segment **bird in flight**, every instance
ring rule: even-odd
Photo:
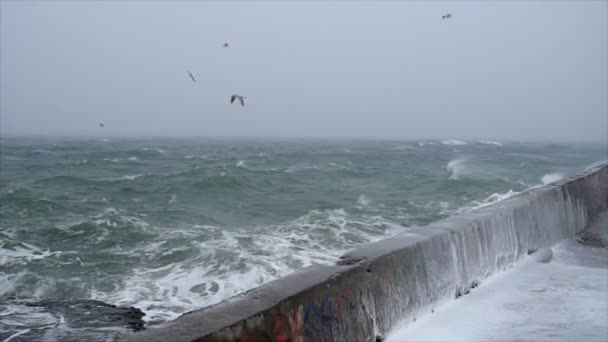
[[[450,19],[452,18],[452,14],[446,14],[442,16],[442,19]]]
[[[231,97],[230,101],[231,105],[237,98],[239,100],[242,106],[244,106],[244,100],[246,97],[238,95],[239,94],[233,94]]]
[[[187,71],[189,76],[192,80],[194,82],[196,82],[196,80],[193,75],[190,71]]]
[[[103,123],[100,122],[99,125],[101,127],[105,127]]]
[[[223,47],[229,47],[229,43],[227,42],[226,41],[223,45]]]

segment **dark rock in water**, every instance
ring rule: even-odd
[[[136,331],[144,329],[144,322],[142,318],[145,314],[139,309],[132,307],[119,307],[95,300],[53,300],[31,301],[13,298],[0,299],[0,311],[3,315],[0,321],[0,341],[10,340],[11,342],[32,341],[57,341],[61,342],[82,341],[117,341],[130,331]]]
[[[27,306],[43,307],[52,312],[62,314],[72,327],[83,327],[92,325],[96,327],[116,326],[119,325],[128,327],[132,330],[137,331],[144,329],[144,322],[141,318],[146,315],[140,309],[132,307],[119,307],[99,301],[93,300],[45,300],[36,302],[26,303]]]

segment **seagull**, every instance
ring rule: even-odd
[[[452,14],[445,14],[447,15],[443,15],[442,18],[443,19],[450,19],[452,18]]]
[[[103,123],[100,122],[99,125],[101,127],[105,127]]]
[[[229,47],[229,45],[226,41],[223,45],[223,47]]]
[[[193,82],[197,82],[196,81],[193,75],[190,71],[187,71],[189,76],[192,80]]]
[[[244,106],[244,100],[246,97],[238,95],[239,94],[234,94],[231,96],[230,103],[232,103],[238,98],[242,106]]]

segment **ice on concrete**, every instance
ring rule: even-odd
[[[552,248],[553,258],[547,263],[542,263],[547,259],[532,255],[506,271],[494,275],[484,281],[467,295],[439,307],[433,313],[421,317],[415,322],[389,335],[387,341],[585,341],[608,341],[608,235],[608,212],[604,212],[589,230],[597,239],[602,240],[602,244],[584,245],[574,240],[563,241]]]

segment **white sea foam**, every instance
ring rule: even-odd
[[[129,180],[133,180],[140,177],[144,175],[145,174],[136,174],[134,175],[126,175],[118,177],[102,178],[97,179],[100,181],[112,181]]]
[[[270,234],[257,234],[253,239],[251,229],[233,231],[211,226],[196,226],[188,230],[174,230],[162,240],[141,249],[128,251],[138,255],[149,255],[153,258],[169,256],[178,251],[193,253],[186,262],[171,263],[154,268],[137,268],[126,278],[118,290],[107,294],[93,289],[90,297],[119,305],[132,305],[145,311],[147,320],[163,320],[175,318],[186,311],[208,306],[314,263],[325,264],[334,263],[340,255],[354,246],[384,238],[405,229],[380,217],[353,218],[343,209],[315,210],[284,224],[274,226]],[[165,243],[172,238],[187,238],[192,242],[166,250]],[[200,242],[190,237],[200,236],[200,230],[210,230],[215,235],[214,239]]]
[[[136,161],[139,159],[137,157],[133,156],[132,156],[127,159],[130,161]]]
[[[442,141],[442,144],[451,146],[462,145],[467,145],[467,142],[459,140],[446,140]]]
[[[0,265],[4,266],[18,264],[25,264],[35,260],[40,260],[57,255],[61,255],[62,251],[56,251],[52,252],[49,250],[42,250],[42,249],[27,243],[22,242],[17,246],[7,247],[5,243],[0,243]]]
[[[398,145],[390,148],[390,150],[405,150],[412,149],[416,148],[414,146],[406,145]]]
[[[561,179],[564,178],[564,175],[559,173],[549,173],[551,174],[546,174],[542,176],[541,181],[543,184],[547,184],[552,183]]]
[[[331,162],[327,164],[328,166],[341,169],[350,170],[350,167],[343,165]]]
[[[500,142],[494,141],[480,140],[479,143],[484,144],[494,145],[498,146],[502,146],[504,145]]]
[[[183,157],[186,159],[208,159],[208,156],[206,155],[195,156],[193,155],[187,155]]]
[[[143,147],[142,150],[149,151],[154,151],[160,154],[164,154],[167,152],[159,148],[153,147]]]

